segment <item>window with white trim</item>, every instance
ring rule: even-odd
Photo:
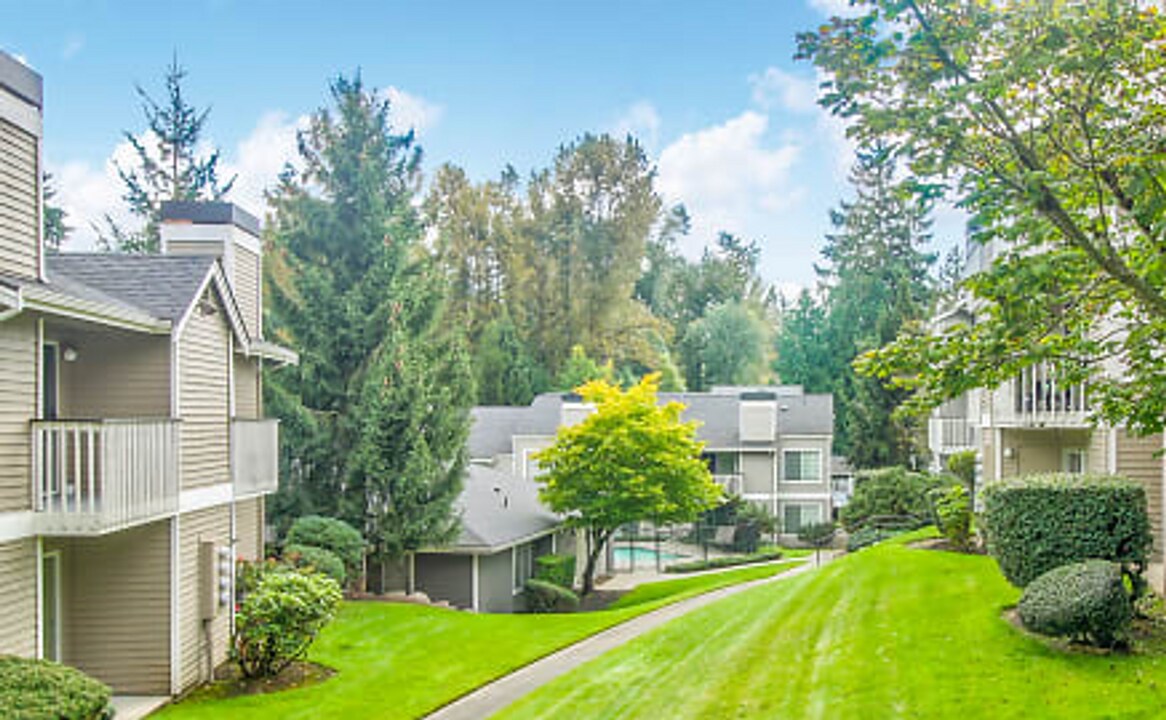
[[[822,505],[818,503],[787,503],[783,505],[782,516],[783,521],[782,532],[790,534],[796,534],[805,526],[822,522]]]
[[[513,588],[516,592],[524,589],[526,581],[533,576],[533,549],[531,543],[525,543],[512,548],[513,570]]]
[[[1087,451],[1083,448],[1066,448],[1063,452],[1063,461],[1062,463],[1063,471],[1069,474],[1085,474],[1087,471]]]
[[[822,454],[820,450],[784,450],[783,455],[783,480],[793,482],[820,482],[822,475]]]

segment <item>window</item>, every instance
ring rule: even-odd
[[[821,450],[785,450],[783,457],[783,480],[794,482],[817,482],[821,480]]]
[[[527,543],[516,546],[512,549],[513,573],[513,588],[515,592],[521,591],[525,587],[525,582],[533,576],[533,549],[531,543]]]
[[[1062,463],[1063,471],[1070,474],[1085,474],[1087,471],[1087,455],[1085,450],[1081,448],[1066,448],[1063,453],[1063,461]]]
[[[782,532],[790,534],[796,534],[805,526],[822,522],[822,506],[817,503],[808,503],[800,504],[788,503],[783,506],[783,523]]]

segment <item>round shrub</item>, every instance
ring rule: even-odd
[[[1015,586],[1024,587],[1044,573],[1061,566],[1090,559],[1103,559],[1118,563],[1139,587],[1148,560],[1152,542],[1145,492],[1141,486],[1126,479],[1110,476],[1085,476],[1055,474],[1019,477],[991,483],[984,489],[984,528],[989,551],[996,559],[1005,577]]]
[[[540,556],[535,559],[535,579],[548,582],[569,589],[574,583],[576,563],[576,558],[572,555],[549,554]]]
[[[967,549],[970,545],[972,517],[969,493],[964,485],[954,485],[949,487],[932,491],[931,495],[939,529],[946,539],[956,547],[962,549]]]
[[[856,482],[854,495],[840,513],[840,520],[847,531],[852,532],[864,525],[872,518],[888,516],[906,516],[914,518],[912,529],[929,524],[931,516],[931,507],[928,495],[930,491],[945,484],[947,480],[937,476],[909,471],[902,467],[893,467],[859,473]]]
[[[324,549],[331,552],[342,561],[349,572],[359,573],[363,562],[365,543],[359,531],[347,523],[338,519],[315,515],[300,517],[293,523],[284,540],[285,545],[305,545]]]
[[[1090,560],[1056,568],[1035,579],[1025,590],[1018,606],[1018,613],[1025,627],[1037,633],[1058,637],[1067,637],[1101,647],[1112,647],[1125,637],[1133,617],[1133,605],[1123,580],[1123,574],[1120,565],[1103,560]]]
[[[346,580],[347,575],[344,563],[332,552],[323,548],[305,545],[289,544],[284,546],[283,553],[283,559],[300,568],[312,568],[327,575],[336,581],[342,588]]]
[[[25,720],[105,720],[113,717],[110,688],[78,670],[54,662],[5,656],[0,656],[0,716],[18,718]]]
[[[342,596],[338,582],[321,573],[273,569],[260,575],[253,589],[247,593],[236,615],[236,627],[231,655],[245,678],[273,677],[305,654],[321,629],[333,618]]]
[[[533,613],[569,612],[577,610],[579,603],[579,597],[571,590],[549,582],[535,579],[531,579],[526,582],[524,592],[527,611]]]

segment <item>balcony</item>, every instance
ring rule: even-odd
[[[244,498],[276,491],[278,487],[278,419],[233,419],[231,426],[231,468],[236,498]]]
[[[178,455],[178,422],[170,419],[106,419],[89,421],[32,421],[32,464],[33,499],[40,532],[49,535],[99,535],[155,520],[177,511],[179,492]]]
[[[968,450],[975,450],[979,448],[980,437],[979,428],[966,418],[948,417],[930,417],[928,424],[929,448],[937,454],[945,455]]]
[[[1045,362],[1025,369],[1012,383],[1012,410],[1016,424],[1032,427],[1086,427],[1089,408],[1086,395],[1086,384],[1070,385],[1059,383],[1054,369]]]
[[[713,481],[724,490],[726,494],[740,496],[743,491],[743,479],[741,474],[713,474]]]

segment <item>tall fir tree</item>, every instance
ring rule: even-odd
[[[809,290],[804,289],[791,307],[784,308],[776,341],[776,357],[774,368],[781,382],[801,384],[807,392],[816,393],[833,392],[836,374],[845,370],[839,364],[831,351],[826,309],[823,304],[817,301]]]
[[[73,228],[67,224],[67,214],[65,210],[54,202],[57,192],[51,173],[45,172],[42,176],[43,200],[43,237],[46,248],[51,252],[59,252],[67,239]]]
[[[299,137],[301,170],[287,170],[273,195],[272,260],[267,267],[272,288],[268,322],[273,334],[301,351],[300,366],[274,371],[265,386],[268,402],[284,421],[286,446],[293,449],[274,510],[278,516],[310,511],[343,517],[361,527],[378,552],[393,553],[445,538],[464,463],[464,444],[473,387],[460,328],[446,321],[445,284],[427,252],[412,201],[420,180],[420,152],[411,133],[395,134],[390,123],[389,106],[357,78],[339,78],[331,84],[332,107],[319,110]]]
[[[501,316],[487,323],[478,341],[474,361],[478,405],[528,405],[537,393],[544,389],[548,383],[544,373],[537,367],[508,312],[503,308]]]
[[[200,155],[204,127],[211,109],[198,110],[189,103],[183,93],[183,82],[188,75],[175,56],[164,74],[165,98],[158,102],[141,85],[136,86],[147,128],[144,137],[125,130],[124,137],[134,150],[135,162],[133,167],[116,166],[124,187],[123,198],[132,214],[141,222],[141,227],[134,229],[118,225],[108,213],[104,218],[104,228],[96,227],[100,246],[107,250],[131,253],[154,253],[160,249],[160,222],[161,202],[168,201],[220,200],[231,190],[235,177],[221,184],[218,177],[219,150]]]

